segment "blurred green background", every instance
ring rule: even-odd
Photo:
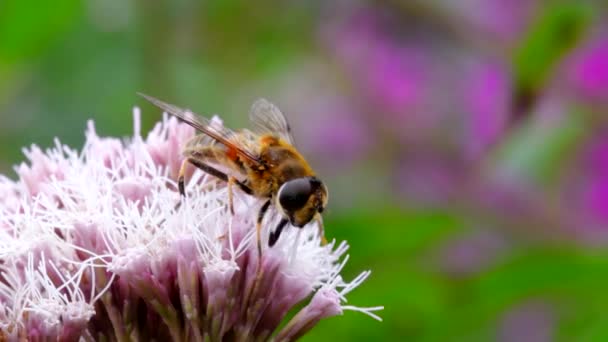
[[[324,321],[302,340],[309,341],[608,341],[608,44],[608,9],[605,1],[476,0],[299,1],[79,0],[34,1],[0,0],[0,171],[14,177],[12,166],[22,161],[21,147],[34,143],[50,147],[54,136],[74,147],[83,145],[86,120],[93,117],[100,135],[126,136],[132,133],[132,106],[142,106],[145,133],[160,117],[160,112],[134,95],[138,90],[207,115],[219,112],[230,127],[245,127],[248,108],[255,98],[264,96],[277,104],[290,118],[298,145],[332,190],[326,225],[328,237],[349,241],[352,255],[344,273],[351,278],[364,269],[373,269],[371,278],[349,296],[349,304],[365,306],[385,305],[382,324],[354,311]]]

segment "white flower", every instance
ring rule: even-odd
[[[79,153],[55,141],[55,147],[45,152],[35,146],[24,152],[30,161],[16,168],[19,178],[16,182],[0,176],[0,340],[34,339],[39,338],[76,340],[80,338],[119,340],[137,339],[208,340],[295,340],[321,319],[350,310],[360,311],[380,320],[373,312],[382,308],[361,308],[343,305],[346,294],[365,280],[370,272],[364,272],[350,283],[343,280],[339,274],[346,261],[347,243],[321,245],[317,227],[286,230],[275,246],[267,248],[268,229],[277,225],[278,215],[268,215],[263,228],[263,258],[259,261],[256,248],[254,219],[262,202],[245,194],[235,191],[235,216],[227,210],[227,190],[226,185],[199,171],[189,170],[188,198],[180,201],[175,181],[181,160],[180,148],[195,132],[189,127],[165,116],[144,141],[139,134],[139,112],[135,109],[135,135],[127,141],[99,137],[90,122],[83,151]],[[289,310],[309,297],[309,302],[280,331],[276,331]]]

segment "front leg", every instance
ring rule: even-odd
[[[238,184],[238,180],[235,178],[229,175],[227,184],[228,186],[228,194],[229,208],[232,215],[234,215],[234,209],[233,190],[233,186],[234,184]]]
[[[232,215],[234,215],[233,199],[232,188],[233,184],[238,185],[245,193],[249,194],[253,194],[253,191],[246,185],[242,182],[233,177],[226,174],[206,164],[198,159],[192,157],[188,157],[182,164],[179,175],[178,180],[178,185],[181,196],[185,197],[185,185],[184,176],[186,163],[190,163],[194,165],[205,172],[214,176],[222,180],[227,182],[228,186],[228,193],[229,209]]]
[[[259,262],[261,263],[262,250],[261,239],[261,225],[264,217],[271,203],[271,199],[268,199],[262,206],[259,211],[256,223],[256,239],[258,254]]]
[[[186,159],[183,161],[179,171],[178,180],[178,186],[180,194],[185,197],[185,172],[187,163],[190,163],[203,171],[223,181],[228,182],[231,177],[225,173],[207,164],[207,161],[217,161],[218,151],[212,147],[203,147],[205,148],[193,149],[189,149],[185,151]],[[232,182],[238,186],[243,191],[248,194],[253,194],[253,190],[242,182],[234,178]]]
[[[178,187],[180,195],[180,197],[184,197],[186,196],[185,191],[185,176],[186,168],[189,162],[188,159],[184,159],[181,164],[179,171],[178,178]]]
[[[288,224],[288,220],[284,218],[282,218],[273,232],[270,233],[269,240],[269,247],[272,247],[278,240],[284,227]]]

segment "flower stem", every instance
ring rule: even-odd
[[[116,306],[112,303],[113,299],[112,295],[109,291],[103,295],[101,299],[110,320],[113,328],[115,336],[118,342],[125,342],[130,341],[128,337],[125,330],[125,326],[123,322],[120,314],[116,308]]]

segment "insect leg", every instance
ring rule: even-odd
[[[231,214],[234,215],[233,196],[233,192],[232,188],[234,184],[238,185],[241,189],[241,190],[250,195],[253,193],[251,189],[243,183],[239,181],[234,177],[230,176],[228,176],[228,180],[227,182],[228,186],[229,206]]]
[[[278,223],[278,224],[274,231],[270,233],[269,240],[269,247],[272,247],[278,240],[284,227],[285,227],[288,222],[288,220],[284,218]]]
[[[261,240],[261,225],[264,217],[271,203],[271,199],[268,199],[262,206],[260,209],[256,223],[256,239],[258,252],[259,262],[261,262],[262,251]]]
[[[207,173],[223,181],[228,182],[230,177],[225,173],[209,165],[194,157],[188,157],[186,160],[198,168]],[[234,182],[243,191],[248,194],[253,194],[252,189],[240,181],[235,179]]]
[[[228,183],[228,192],[229,208],[232,215],[234,215],[233,195],[233,190],[232,190],[234,183],[235,185],[238,181],[237,179],[229,175],[227,185]]]
[[[179,191],[181,196],[185,197],[186,196],[185,189],[185,179],[184,181],[186,168],[188,161],[188,159],[184,159],[181,164],[179,171],[178,178],[178,185]]]
[[[228,181],[228,176],[223,172],[216,169],[194,157],[188,157],[187,160],[189,162],[198,168],[207,173],[213,176],[222,180],[223,181]]]

